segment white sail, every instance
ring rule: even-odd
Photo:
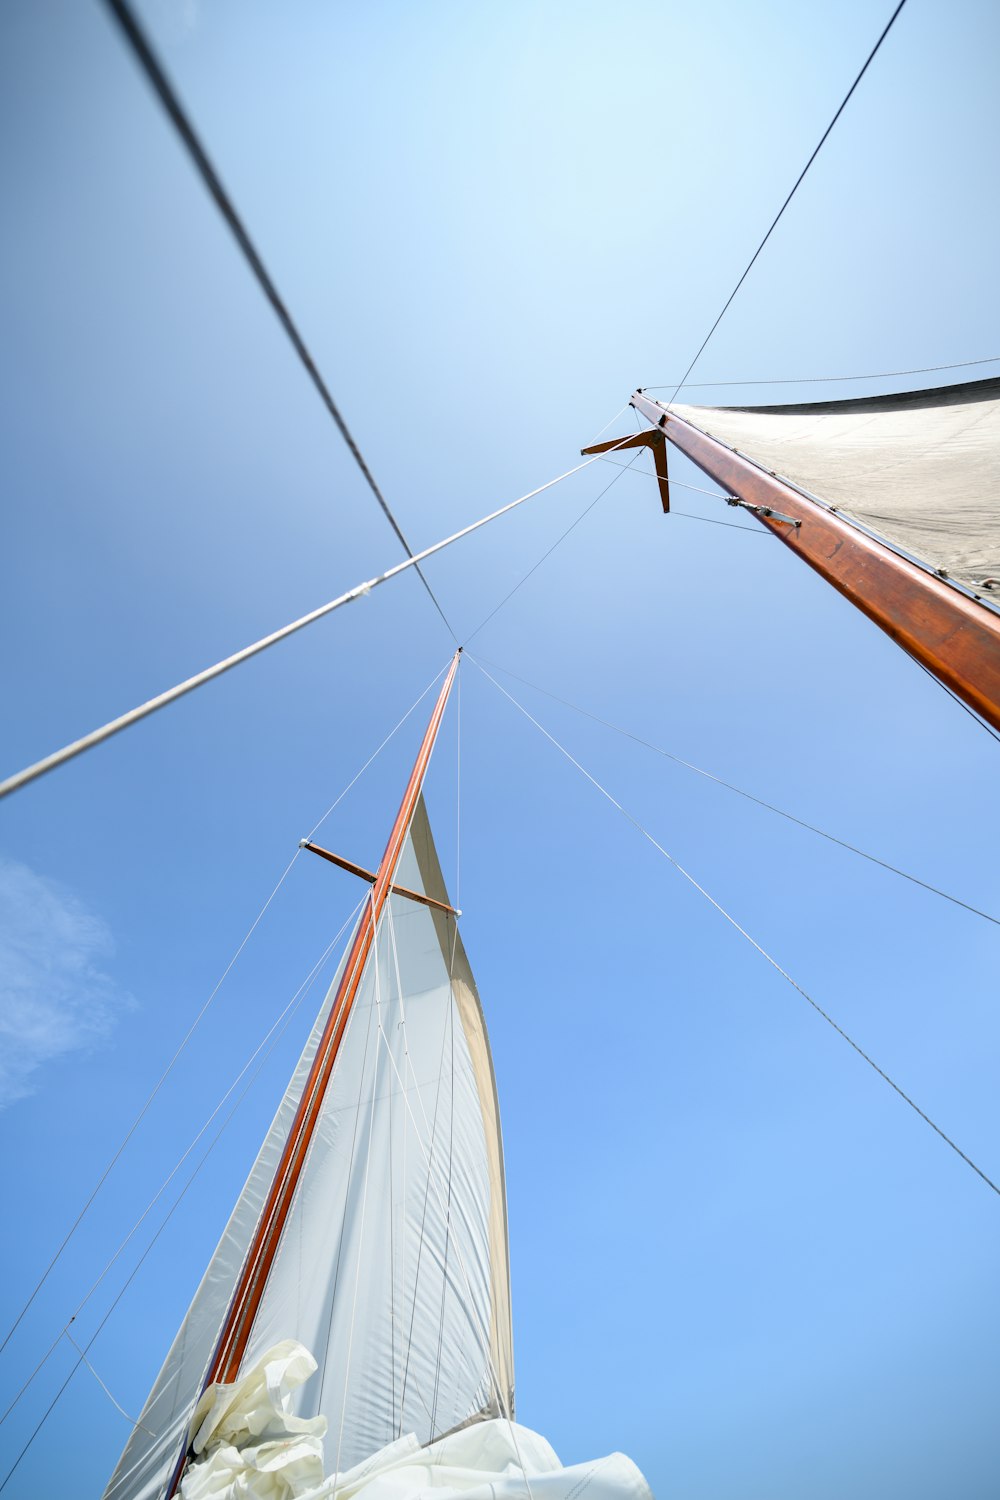
[[[491,1059],[482,1011],[454,917],[394,894],[383,912],[240,1370],[247,1371],[272,1347],[294,1339],[314,1354],[319,1368],[295,1393],[289,1410],[298,1418],[326,1417],[326,1468],[344,1470],[409,1433],[423,1443],[479,1418],[513,1415],[513,1370],[505,1192],[499,1120]],[[190,1439],[190,1424],[226,1313],[337,986],[335,980],[238,1203],[106,1491],[106,1500],[149,1500],[163,1494]],[[421,798],[396,873],[397,884],[448,902]]]
[[[970,589],[985,601],[1000,605],[1000,411],[1000,380],[995,378],[942,388],[867,398],[784,406],[727,408],[676,405],[669,408],[695,426],[866,526],[896,547]]]

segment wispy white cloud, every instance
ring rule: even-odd
[[[107,1038],[128,999],[102,967],[115,953],[109,927],[73,893],[22,864],[0,857],[0,1109],[35,1091],[37,1072],[45,1063],[74,1051],[90,1048]]]

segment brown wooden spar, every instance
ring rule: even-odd
[[[377,872],[370,871],[354,862],[303,839],[300,843],[299,847],[308,851],[358,877],[374,885],[377,879]],[[446,903],[393,882],[391,892],[428,907],[456,916],[462,915],[459,910]]]
[[[397,864],[412,820],[461,655],[458,650],[452,660],[422,742],[360,922],[343,969],[343,973],[300,1098],[282,1153],[238,1281],[202,1389],[216,1382],[232,1382],[237,1378],[315,1128],[367,959],[374,943],[378,920],[390,896]],[[180,1457],[168,1494],[175,1494],[187,1454]]]
[[[612,450],[621,451],[627,448],[647,446],[652,452],[663,512],[668,514],[670,510],[666,447],[662,431],[657,428],[629,435],[626,439],[613,439],[589,446],[581,450],[582,455],[601,454]]]
[[[995,728],[1000,729],[1000,616],[945,580],[905,558],[848,521],[668,409],[637,391],[630,404],[664,433],[667,439],[729,493],[740,498],[759,522],[826,579],[935,676]]]

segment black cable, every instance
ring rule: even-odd
[[[684,384],[742,285],[846,106],[904,6],[907,0],[900,0],[890,18],[848,91],[798,177],[796,181],[699,348],[670,397],[671,403]]]
[[[247,262],[274,311],[367,483],[407,555],[413,557],[413,552],[376,481],[262,260],[151,46],[150,42],[126,0],[104,0],[120,26],[147,78],[187,149],[204,183],[229,227]],[[437,610],[457,644],[457,637],[419,565],[416,570]]]

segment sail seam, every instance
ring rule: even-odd
[[[501,1414],[507,1422],[529,1499],[534,1500],[526,1466],[522,1457],[516,1435],[515,1425],[507,1410],[507,1405],[492,1355],[488,1330],[484,1329],[474,1297],[471,1280],[457,1237],[455,1243],[456,1254],[465,1282],[469,1298],[467,1309],[473,1329],[478,1332],[487,1364],[487,1373],[493,1384]],[[390,1061],[398,1081],[402,1084],[397,1065],[380,1024],[379,1030]],[[414,1123],[416,1139],[422,1150],[423,1146],[405,1089],[402,1089],[402,1097]],[[440,1187],[435,1183],[435,1189],[446,1218],[446,1222],[450,1222],[450,1212],[443,1200]],[[426,1127],[428,1123],[419,1090],[417,1095]],[[424,1153],[428,1168],[427,1183],[433,1182],[426,1151]],[[452,1007],[454,1002],[449,989],[449,997]]]

